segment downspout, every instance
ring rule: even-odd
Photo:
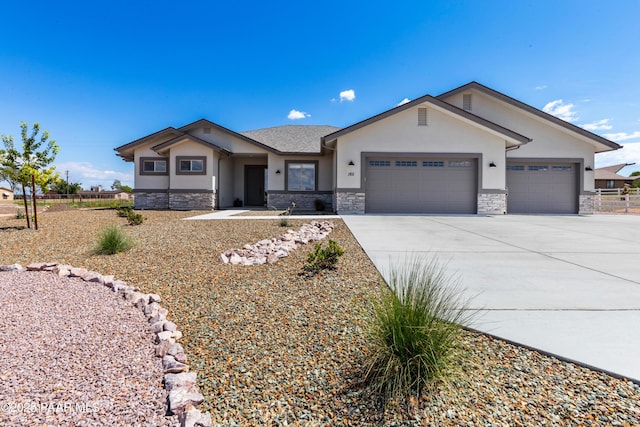
[[[326,141],[322,137],[321,144],[321,148],[325,148],[334,151],[334,158],[332,162],[333,186],[332,191],[333,189],[332,202],[332,208],[334,212],[336,211],[337,197],[337,184],[338,180],[337,173],[337,147],[332,148],[326,145]]]
[[[221,155],[218,155],[218,159],[217,161],[218,165],[217,170],[217,176],[215,188],[214,187],[215,192],[216,202],[216,207],[213,209],[218,209],[220,201],[219,198],[219,184],[221,173],[220,174],[220,169]]]
[[[170,192],[171,186],[171,171],[170,162],[171,164],[170,157],[170,152],[167,158],[168,179],[167,198],[168,205],[168,209],[171,210],[171,196],[170,198],[171,190]]]
[[[519,149],[522,146],[520,145],[516,145],[518,146],[511,147],[507,147],[505,150],[505,164],[507,160],[506,153],[507,152]],[[506,189],[506,194],[507,200],[509,195],[509,190],[508,186],[504,189]],[[506,184],[506,181],[505,182]],[[506,212],[505,213],[506,215]]]

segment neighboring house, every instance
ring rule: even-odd
[[[0,187],[0,200],[14,200],[14,194],[12,189],[5,187]]]
[[[461,213],[468,214],[539,213],[593,213],[595,153],[620,149],[620,145],[541,111],[480,84],[473,82],[436,97],[427,95],[342,129],[326,126],[284,126],[238,133],[204,119],[179,128],[170,127],[116,148],[117,154],[126,161],[135,162],[135,207],[139,209],[209,209],[232,207],[236,198],[246,206],[271,206],[283,209],[294,200],[299,209],[313,209],[315,198],[340,213]]]
[[[596,169],[595,172],[595,189],[612,189],[623,188],[625,184],[632,185],[635,180],[640,178],[640,176],[625,177],[617,173],[624,167],[632,165],[636,163],[622,163],[624,164],[613,165]]]
[[[129,200],[133,198],[132,194],[126,191],[118,190],[102,190],[98,191],[78,191],[77,195],[81,198],[96,199],[110,199],[125,200]]]
[[[120,190],[90,191],[80,190],[78,193],[62,194],[51,191],[45,193],[43,197],[46,199],[61,199],[74,198],[101,199],[132,200],[134,195],[129,192]]]

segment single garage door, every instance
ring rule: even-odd
[[[434,158],[415,158],[371,157],[366,159],[366,183],[365,211],[372,213],[477,213],[477,159],[457,158],[450,159]]]
[[[572,163],[554,163],[540,162],[530,163],[508,162],[506,176],[508,192],[507,203],[507,213],[541,213],[564,214],[574,214],[578,212],[578,192],[577,165]]]

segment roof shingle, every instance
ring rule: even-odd
[[[287,125],[241,132],[239,133],[245,136],[284,153],[321,153],[321,138],[340,129],[332,126],[312,125]]]

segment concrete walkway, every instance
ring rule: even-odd
[[[385,275],[391,262],[401,262],[407,255],[428,253],[448,263],[448,271],[458,274],[469,296],[475,295],[472,305],[481,311],[474,327],[479,330],[603,370],[640,381],[640,216],[595,215],[591,216],[381,216],[343,216],[345,222],[378,269]]]

